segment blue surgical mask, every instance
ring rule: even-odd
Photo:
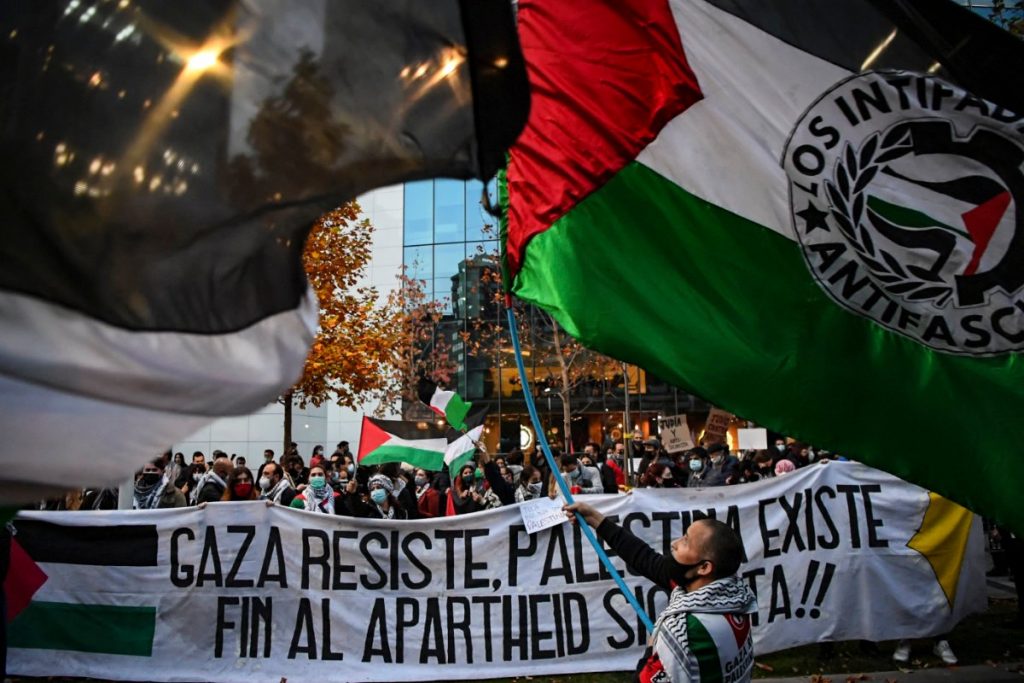
[[[421,487],[427,483],[427,479],[428,478],[419,476],[415,478],[415,483],[417,487]]]
[[[703,461],[700,459],[691,459],[689,462],[689,467],[692,472],[698,472],[702,471],[703,467]]]
[[[349,474],[350,475],[351,475],[355,472],[355,468],[354,464],[350,464],[347,466],[347,470]]]
[[[310,486],[316,491],[322,491],[326,485],[326,481],[325,476],[320,475],[310,477],[309,482]]]
[[[375,489],[370,492],[370,496],[373,502],[379,505],[384,503],[387,498],[387,492],[383,489]]]

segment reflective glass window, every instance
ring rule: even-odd
[[[465,258],[465,243],[460,242],[452,244],[439,244],[434,246],[434,279],[449,278],[458,273],[460,264]]]
[[[433,181],[428,180],[406,183],[404,187],[404,241],[405,245],[430,244],[433,240],[432,230],[433,216]]]
[[[475,240],[496,239],[498,236],[497,219],[489,214],[485,209],[482,203],[482,192],[483,184],[477,180],[470,180],[465,183],[466,193],[465,203],[466,207],[466,240]],[[497,190],[496,180],[491,180],[487,186],[492,206],[497,206]]]
[[[429,290],[430,282],[433,278],[433,257],[432,248],[429,244],[424,246],[408,247],[405,248],[403,257],[406,268],[406,275],[412,279],[421,280],[426,280],[428,283],[427,287]]]
[[[434,216],[434,243],[465,242],[465,182],[459,180],[439,179],[434,182],[435,211]]]

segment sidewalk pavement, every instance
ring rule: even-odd
[[[890,671],[868,672],[864,674],[853,674],[847,673],[806,675],[793,677],[755,679],[756,683],[858,683],[862,681],[880,683],[1001,683],[1013,681],[1019,683],[1024,679],[1024,662],[1013,662],[994,665],[983,665],[940,667],[910,670],[906,672],[897,670]]]

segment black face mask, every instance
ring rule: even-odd
[[[687,573],[702,565],[707,560],[701,560],[694,564],[683,564],[678,562],[669,554],[670,566],[669,573],[672,581],[678,586],[688,591],[688,586],[698,577],[694,575],[687,577]]]
[[[153,472],[149,472],[141,474],[141,481],[142,485],[147,487],[152,486],[159,482],[162,477],[161,473]]]
[[[474,480],[474,476],[470,474],[471,475],[463,475],[462,478],[464,484],[468,485],[472,485]]]

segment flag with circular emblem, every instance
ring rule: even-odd
[[[550,311],[568,332],[588,346],[641,366],[743,418],[888,470],[1024,531],[1013,465],[1024,402],[1024,125],[1024,74],[1008,65],[1024,63],[1024,44],[968,10],[946,1],[656,0],[521,0],[517,18],[533,96],[528,126],[510,152],[506,181],[505,262],[513,293]],[[970,476],[963,476],[963,454],[971,456]]]

